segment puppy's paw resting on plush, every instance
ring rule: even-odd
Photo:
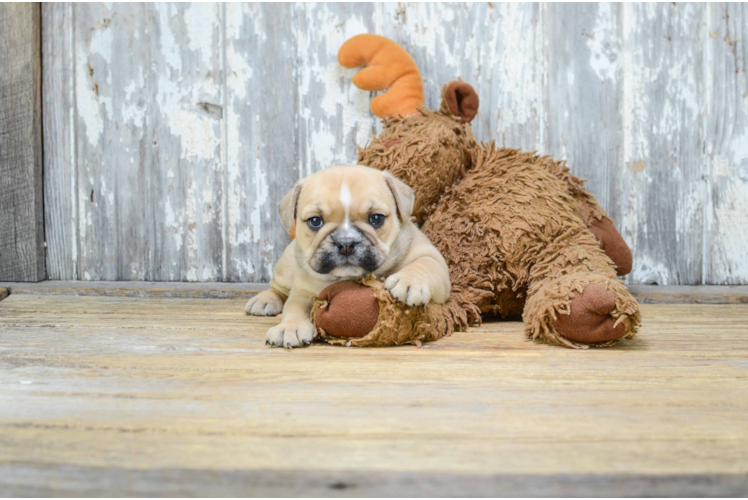
[[[266,344],[276,347],[294,348],[309,345],[313,341],[315,334],[315,329],[310,320],[303,321],[286,321],[269,329],[266,335]]]
[[[283,308],[283,302],[277,294],[271,290],[266,290],[251,298],[245,305],[245,314],[255,316],[274,316],[280,314]]]
[[[390,293],[394,299],[409,306],[419,306],[426,305],[431,299],[431,290],[428,282],[405,271],[401,271],[388,277],[385,282],[385,287]]]

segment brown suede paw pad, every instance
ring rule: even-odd
[[[376,325],[380,310],[378,301],[373,289],[353,281],[341,281],[333,284],[325,288],[320,294],[319,299],[326,303],[315,310],[315,323],[331,336],[341,338],[361,338],[367,335]]]
[[[610,316],[615,307],[615,294],[602,286],[592,283],[586,286],[581,294],[575,292],[570,302],[570,314],[558,314],[555,323],[557,331],[564,337],[575,342],[588,343],[606,342],[621,338],[626,332],[624,325],[620,323],[614,327],[616,319]]]

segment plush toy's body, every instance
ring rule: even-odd
[[[379,296],[380,307],[371,321],[375,326],[363,339],[344,339],[351,345],[388,345],[433,340],[480,319],[480,314],[523,319],[528,337],[570,347],[608,345],[621,338],[633,338],[640,320],[637,303],[617,277],[631,270],[631,253],[617,230],[592,195],[584,190],[583,181],[572,175],[564,164],[542,156],[475,142],[469,122],[478,110],[478,99],[472,87],[461,81],[444,87],[441,110],[432,112],[413,105],[396,107],[397,116],[383,115],[385,125],[382,134],[359,152],[359,163],[390,172],[410,185],[417,195],[413,215],[449,264],[453,290],[452,299],[444,306],[429,306],[418,311],[397,308],[398,321],[393,321],[394,307],[381,297],[381,291],[372,289],[370,295]],[[339,59],[345,66],[359,66],[374,58],[380,62],[403,56],[395,42],[372,35],[361,35],[350,40],[341,48]],[[324,338],[347,336],[329,320],[335,316],[337,300],[343,304],[346,291],[326,295],[313,314]],[[389,88],[386,103],[398,103],[395,87],[403,87],[397,71],[386,74],[377,88]],[[402,72],[412,84],[412,65],[404,63]],[[406,95],[418,95],[412,88]]]

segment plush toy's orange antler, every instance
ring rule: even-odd
[[[372,100],[370,106],[373,113],[382,118],[399,114],[404,117],[415,113],[417,108],[422,107],[424,103],[424,94],[421,76],[415,61],[400,45],[389,39],[378,35],[362,34],[351,38],[343,44],[338,53],[339,64],[347,68],[369,66],[353,76],[353,83],[362,90],[388,90]]]

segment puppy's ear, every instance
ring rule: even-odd
[[[390,174],[385,174],[387,184],[393,195],[395,200],[398,213],[400,220],[404,222],[409,219],[414,207],[415,196],[413,191],[410,186]]]
[[[295,238],[295,222],[297,209],[297,205],[302,186],[302,181],[300,181],[284,196],[279,205],[279,212],[282,224],[291,238]]]

